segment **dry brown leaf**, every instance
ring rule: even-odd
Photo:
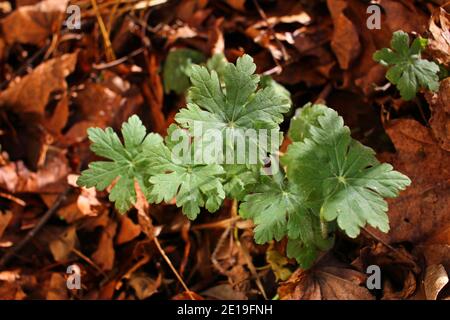
[[[10,211],[6,211],[6,213],[0,212],[0,240],[2,237],[4,232],[8,226],[9,223],[13,217],[13,213]]]
[[[295,300],[372,300],[375,299],[365,287],[366,275],[360,272],[350,268],[350,266],[341,263],[329,255],[323,258],[314,266],[307,270],[299,269],[293,274],[289,280],[281,284],[278,290],[280,299]]]
[[[80,114],[84,120],[90,121],[91,125],[101,127],[103,127],[111,125],[112,120],[119,111],[121,104],[123,100],[121,96],[101,83],[88,83],[83,90],[78,93],[74,103],[78,108]]]
[[[22,161],[12,162],[0,168],[0,186],[12,193],[22,193],[26,192],[31,193],[42,193],[40,192],[57,193],[63,191],[66,186],[65,178],[69,172],[69,169],[66,157],[63,153],[48,152],[44,165],[38,172],[32,172],[26,167]]]
[[[425,295],[428,300],[436,300],[440,292],[446,285],[449,281],[448,275],[444,267],[440,264],[438,265],[431,265],[427,267],[425,275],[424,283]]]
[[[343,70],[348,69],[353,61],[357,58],[361,51],[361,45],[356,27],[348,17],[344,13],[344,11],[347,7],[347,2],[343,0],[327,0],[328,7],[330,11],[334,24],[334,31],[331,46],[338,59],[339,64]]]
[[[383,294],[382,298],[386,300],[393,299],[407,299],[413,295],[418,287],[416,278],[420,273],[421,270],[412,254],[402,247],[388,247],[378,241],[376,244],[362,248],[360,251],[360,257],[351,263],[362,272],[366,271],[368,266],[375,265],[380,268],[383,282],[382,287]]]
[[[383,239],[392,243],[407,241],[417,243],[424,241],[436,231],[449,225],[450,221],[450,153],[440,148],[431,135],[431,131],[414,120],[403,119],[392,122],[386,129],[397,151],[398,152],[387,159],[396,169],[410,177],[412,184],[397,198],[389,200],[390,231],[387,235],[374,231]]]
[[[29,74],[20,79],[13,81],[6,90],[0,93],[0,107],[7,107],[18,113],[33,113],[44,114],[46,105],[48,104],[51,93],[58,91],[64,91],[68,88],[65,79],[68,75],[74,71],[77,60],[77,52],[70,54],[65,54],[61,56],[47,61],[41,64],[37,67]]]
[[[245,11],[245,1],[247,0],[226,0],[226,3],[232,7],[233,8],[240,11]]]
[[[116,240],[116,244],[120,245],[121,244],[128,242],[134,239],[141,234],[141,227],[133,222],[130,218],[125,215],[124,214],[121,218],[120,223],[120,227]]]
[[[116,221],[110,220],[108,225],[104,229],[101,235],[97,250],[92,254],[92,259],[102,270],[107,271],[112,270],[114,264],[115,256],[114,244],[113,240],[116,233],[117,225]]]
[[[10,44],[16,42],[29,44],[42,45],[46,38],[54,33],[58,30],[65,15],[65,11],[69,0],[45,0],[33,5],[23,6],[18,8],[0,22],[6,41]]]
[[[220,284],[218,285],[201,292],[201,296],[218,300],[246,300],[248,299],[246,295],[241,292],[234,290],[232,286],[229,284]]]
[[[447,67],[450,67],[450,5],[448,5],[448,10],[444,7],[437,9],[433,14],[431,18],[429,26],[429,30],[432,36],[429,40],[429,48],[433,54],[436,59]]]
[[[140,300],[146,299],[156,293],[158,288],[161,284],[162,278],[161,276],[155,280],[151,278],[148,274],[144,273],[134,273],[131,277],[129,284],[134,290],[137,297]]]
[[[431,109],[432,115],[429,122],[434,135],[439,142],[440,146],[447,151],[450,151],[450,77],[441,81],[439,91],[436,93],[428,93],[426,96],[429,103]]]
[[[67,300],[68,298],[67,286],[65,277],[59,273],[52,273],[50,278],[49,285],[46,298],[48,300]]]
[[[379,3],[385,13],[385,18],[381,23],[387,25],[391,32],[391,33],[398,30],[402,30],[409,33],[415,32],[420,34],[425,31],[427,22],[427,17],[423,11],[419,10],[417,6],[412,1],[408,0],[380,0]]]
[[[67,260],[78,242],[75,226],[70,226],[67,230],[56,239],[49,243],[49,247],[55,261],[59,262],[63,262]]]

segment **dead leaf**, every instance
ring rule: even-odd
[[[49,247],[55,261],[60,262],[68,261],[67,260],[75,247],[76,247],[78,241],[75,226],[70,226],[67,230],[56,239],[49,243]]]
[[[31,112],[43,115],[50,98],[51,93],[58,91],[64,91],[68,88],[65,79],[68,75],[74,71],[77,60],[77,52],[70,54],[65,54],[60,57],[49,60],[41,64],[37,67],[29,74],[20,79],[13,81],[6,90],[0,93],[0,106],[9,108],[18,113],[26,113]]]
[[[155,280],[151,278],[148,274],[144,273],[134,273],[131,277],[129,284],[134,290],[136,295],[139,300],[143,300],[151,296],[157,292],[157,290],[161,283],[162,278],[160,277]]]
[[[331,46],[338,59],[339,64],[343,70],[348,69],[353,61],[357,58],[361,51],[361,46],[358,33],[355,26],[349,18],[345,15],[344,10],[346,9],[347,5],[346,1],[342,0],[326,0],[334,23],[334,31]]]
[[[79,115],[85,120],[90,122],[91,125],[101,127],[110,126],[112,121],[117,113],[118,113],[123,100],[119,94],[100,83],[87,83],[83,90],[79,91],[76,98],[73,100],[75,105],[79,111]]]
[[[280,299],[287,300],[373,300],[374,298],[365,287],[366,275],[358,271],[351,269],[349,265],[342,264],[330,255],[324,257],[312,268],[307,270],[299,269],[295,271],[289,280],[281,284],[278,290]]]
[[[0,168],[0,186],[12,193],[22,193],[26,192],[31,193],[39,193],[43,192],[54,193],[62,192],[66,186],[65,178],[69,172],[68,164],[64,154],[52,152],[49,152],[47,156],[43,167],[37,172],[32,172],[26,167],[22,161],[12,162]]]
[[[120,245],[121,244],[128,242],[134,239],[140,235],[141,231],[141,227],[133,222],[128,216],[124,215],[121,218],[120,223],[120,227],[116,240],[116,244]]]
[[[9,223],[13,217],[13,213],[10,211],[6,211],[6,213],[0,212],[0,240],[2,237],[4,232],[8,226]]]
[[[388,242],[393,243],[408,241],[414,243],[424,241],[436,231],[449,225],[450,221],[450,161],[449,152],[441,149],[432,136],[431,131],[414,120],[402,119],[391,122],[386,129],[398,153],[388,156],[386,160],[393,164],[396,169],[410,177],[412,184],[397,198],[388,201],[389,205],[390,231],[387,235],[374,230],[377,235]]]
[[[52,273],[50,278],[49,285],[46,298],[48,300],[67,300],[68,298],[67,286],[65,277],[59,273]]]
[[[245,1],[247,0],[226,0],[226,3],[232,7],[233,8],[240,11],[245,11]]]
[[[274,274],[275,274],[276,280],[286,281],[291,275],[292,271],[288,268],[286,266],[288,263],[288,259],[283,255],[275,248],[274,249],[273,244],[271,244],[267,250],[266,253],[266,259],[268,263],[269,263]]]
[[[115,256],[114,244],[113,240],[116,233],[117,225],[116,221],[110,220],[108,225],[104,229],[101,235],[97,250],[92,254],[92,259],[103,271],[107,271],[112,270],[114,264]]]
[[[446,9],[446,7],[441,7],[434,12],[430,20],[429,29],[432,36],[429,40],[429,48],[433,54],[436,59],[447,67],[450,67],[450,13]],[[447,5],[448,9],[450,9],[450,5]]]
[[[427,267],[425,275],[424,283],[425,295],[428,300],[436,300],[440,292],[446,285],[449,281],[448,275],[444,267],[440,264],[438,265],[431,265]]]
[[[360,249],[360,256],[351,264],[356,267],[362,272],[366,272],[367,268],[372,265],[376,265],[380,268],[383,282],[382,287],[383,294],[382,299],[386,300],[395,299],[406,299],[412,296],[415,292],[418,286],[416,278],[420,275],[421,270],[414,256],[402,247],[389,247],[379,242],[378,243]]]
[[[439,142],[440,146],[447,151],[450,151],[450,77],[441,81],[439,91],[436,93],[427,93],[426,97],[429,103],[431,109],[432,115],[429,122],[434,135]]]
[[[246,295],[241,292],[234,290],[232,286],[229,284],[222,284],[215,286],[208,289],[202,292],[201,291],[201,296],[218,300],[246,300],[248,299]]]
[[[65,11],[69,0],[45,0],[36,4],[25,6],[21,6],[1,21],[1,25],[6,41],[10,44],[16,42],[39,45],[42,45],[46,38],[54,33],[58,30],[65,15]]]

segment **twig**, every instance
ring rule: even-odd
[[[2,197],[4,198],[12,201],[23,207],[26,206],[26,202],[21,199],[7,193],[1,192],[0,193],[0,197]]]
[[[317,104],[325,104],[327,98],[331,92],[333,88],[332,84],[330,83],[328,83],[322,90],[317,98],[314,103]]]
[[[102,34],[106,51],[107,55],[107,61],[111,61],[116,59],[114,52],[112,48],[112,45],[109,38],[109,34],[107,30],[102,17],[99,10],[96,0],[91,0],[91,2],[97,18],[100,30]]]
[[[182,278],[174,266],[169,258],[166,254],[164,250],[161,246],[159,241],[157,237],[155,236],[153,240],[158,249],[160,253],[175,275],[189,296],[191,300],[195,300],[195,299],[190,290],[187,286]]]
[[[289,56],[283,44],[277,37],[274,29],[273,28],[272,24],[270,24],[266,15],[264,11],[256,0],[252,0],[258,12],[261,17],[265,22],[269,30],[277,43],[281,49],[283,56],[284,61],[288,61],[290,57]]]
[[[63,202],[65,200],[71,189],[69,186],[62,194],[60,194],[52,206],[40,219],[36,226],[31,230],[28,233],[17,245],[12,248],[6,253],[4,254],[0,260],[0,269],[3,269],[7,264],[28,242],[33,239],[36,234],[44,227],[47,222],[58,209]]]

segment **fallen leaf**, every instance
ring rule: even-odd
[[[141,227],[133,222],[128,216],[124,215],[123,215],[120,220],[120,227],[116,240],[116,244],[120,245],[121,244],[128,242],[134,239],[140,235],[141,231]]]
[[[429,40],[429,48],[433,54],[436,59],[447,67],[450,67],[450,14],[445,7],[441,7],[434,12],[430,20],[429,29],[431,36]],[[450,5],[447,5],[448,9],[450,9]]]
[[[450,151],[450,77],[445,79],[440,82],[440,90],[436,93],[427,93],[426,96],[430,106],[432,115],[429,121],[432,131],[435,137],[439,142],[440,146],[447,151]]]
[[[362,248],[359,253],[359,257],[351,264],[356,267],[362,272],[366,272],[367,268],[372,265],[377,265],[380,269],[383,282],[381,287],[383,294],[382,299],[386,300],[393,299],[406,299],[412,296],[415,292],[418,286],[416,278],[420,275],[421,270],[414,256],[402,247],[389,247],[379,242],[378,243]]]
[[[10,44],[17,42],[29,44],[42,45],[46,38],[54,33],[58,30],[65,15],[65,11],[69,0],[45,0],[32,5],[22,6],[17,9],[1,21],[1,25],[6,41]]]
[[[56,239],[49,243],[49,247],[55,261],[60,262],[68,261],[67,260],[75,247],[76,247],[78,241],[75,226],[70,226],[67,230]]]
[[[9,223],[13,217],[13,213],[10,211],[6,211],[6,213],[0,212],[0,240],[2,237],[4,232],[8,226]]]
[[[248,299],[246,295],[241,292],[234,290],[232,286],[229,284],[222,284],[215,286],[208,289],[202,292],[201,291],[201,296],[218,300],[246,300]]]
[[[334,31],[331,46],[338,59],[339,64],[343,70],[348,69],[353,61],[357,58],[361,51],[361,46],[358,33],[355,26],[350,19],[346,16],[344,12],[347,7],[346,1],[342,0],[327,0],[328,7],[330,11],[334,24]]]
[[[117,225],[115,221],[110,220],[108,225],[104,229],[100,237],[100,238],[97,250],[92,254],[92,259],[103,271],[107,271],[112,270],[114,264],[115,256],[114,244],[113,240],[116,233]]]
[[[436,300],[440,292],[446,285],[449,281],[448,275],[444,267],[440,264],[438,265],[431,265],[427,267],[425,275],[424,283],[425,295],[428,300]]]
[[[148,275],[144,273],[134,273],[131,277],[129,284],[134,290],[136,295],[139,300],[143,300],[151,296],[156,293],[158,288],[161,284],[162,277],[158,277],[158,279],[154,280]]]
[[[324,257],[314,266],[310,269],[306,270],[300,269],[294,272],[290,279],[280,285],[278,292],[280,299],[287,300],[373,300],[374,298],[365,287],[366,275],[360,272],[350,268],[350,266],[341,263],[329,255]]]
[[[57,193],[62,192],[66,186],[65,178],[69,172],[68,164],[64,154],[57,152],[49,152],[47,156],[43,167],[37,172],[32,172],[24,165],[23,161],[12,162],[4,166],[0,167],[0,187],[5,189],[12,193],[42,193],[40,192]]]
[[[11,83],[8,88],[0,93],[0,107],[6,107],[18,113],[26,113],[31,112],[43,115],[51,94],[57,91],[64,91],[68,88],[65,79],[68,75],[74,71],[77,60],[77,52],[70,54],[65,54],[59,57],[47,61],[41,64],[31,71],[31,73]]]
[[[65,277],[59,273],[52,273],[50,278],[49,285],[46,298],[48,300],[67,300],[68,298],[67,286]]]
[[[390,230],[388,234],[383,234],[377,231],[373,230],[380,238],[391,243],[397,243],[406,241],[414,243],[423,242],[436,231],[449,225],[450,221],[450,161],[449,152],[441,149],[432,136],[431,131],[414,120],[402,119],[391,122],[386,128],[387,132],[395,146],[396,154],[388,155],[385,160],[393,164],[396,169],[410,177],[412,181],[411,186],[401,193],[399,197],[388,201],[389,207]]]

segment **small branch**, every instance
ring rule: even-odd
[[[116,60],[116,59],[112,46],[111,42],[109,38],[109,34],[102,17],[98,7],[97,2],[96,0],[91,0],[91,3],[96,15],[101,33],[103,38],[106,51],[107,55],[107,60],[110,61]]]
[[[261,17],[265,22],[269,30],[280,48],[283,55],[283,57],[284,61],[288,61],[290,57],[289,56],[283,44],[277,37],[272,25],[270,24],[266,15],[264,11],[259,4],[257,0],[253,0],[253,2],[258,12]]]
[[[161,246],[159,241],[156,235],[153,239],[153,240],[158,249],[160,253],[175,275],[182,286],[189,296],[191,300],[195,300],[195,299],[190,290],[187,286],[182,278],[176,269],[173,265],[171,261]]]
[[[326,104],[326,100],[331,92],[333,88],[333,87],[331,83],[328,83],[322,90],[317,98],[314,103],[317,104]]]
[[[36,226],[31,230],[28,233],[17,245],[12,248],[6,253],[4,254],[0,260],[0,270],[4,268],[11,259],[18,254],[21,249],[28,244],[45,225],[48,221],[58,209],[64,201],[69,193],[72,187],[68,187],[62,194],[60,194],[49,210],[42,216]]]

